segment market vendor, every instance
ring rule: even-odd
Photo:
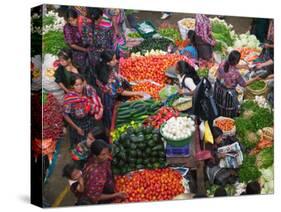
[[[234,50],[229,54],[228,59],[220,64],[217,72],[217,76],[214,91],[215,99],[219,114],[220,115],[226,117],[236,117],[239,111],[238,110],[239,106],[238,95],[236,89],[237,85],[245,87],[261,78],[257,76],[247,81],[244,80],[240,73],[238,69],[241,68],[248,68],[238,64],[240,60],[241,55],[239,51]]]
[[[256,65],[254,68],[255,74],[260,76],[262,78],[266,78],[274,73],[274,61],[273,63],[274,55],[274,45],[272,41],[270,40],[266,40],[264,44],[264,46],[261,53],[257,59],[253,61]]]
[[[212,156],[212,158],[206,161],[207,170],[206,168],[206,170],[208,178],[211,183],[215,183],[222,184],[229,182],[230,183],[235,182],[235,179],[236,173],[235,169],[229,168],[221,168],[219,164],[221,160],[225,158],[227,154],[218,152],[218,148],[230,145],[236,142],[239,142],[233,137],[231,137],[223,138],[223,132],[220,128],[216,127],[212,128],[212,132],[214,139],[214,144],[210,144],[210,143],[206,144],[206,149],[210,151]],[[220,173],[224,173],[225,177],[221,177],[219,180],[215,180],[217,179]],[[220,181],[218,182],[215,181]]]
[[[195,46],[196,46],[195,40],[196,34],[194,30],[189,30],[187,36],[187,41],[188,45],[185,47],[181,49],[180,49],[179,53],[182,55],[184,55],[191,59],[193,59],[197,61],[198,59],[198,54],[197,50]]]
[[[101,8],[88,8],[88,17],[92,20],[94,31],[94,37],[93,41],[94,46],[98,51],[102,51],[107,49],[112,50],[113,50],[113,44],[112,42],[113,38],[112,23],[110,19],[109,19]]]
[[[208,61],[212,59],[213,57],[213,46],[214,48],[216,42],[212,37],[211,23],[209,19],[206,15],[200,14],[196,14],[195,23],[195,29],[196,37],[195,41],[199,59],[207,60]]]
[[[125,19],[126,18],[125,13],[123,9],[105,9],[105,13],[110,20],[111,20],[113,29],[113,46],[115,53],[118,57],[127,57],[128,55],[128,49],[126,45],[126,38],[124,29]]]
[[[64,107],[64,118],[69,125],[70,125],[69,130],[69,134],[71,145],[71,149],[73,146],[86,139],[87,134],[93,129],[94,125],[94,119],[99,120],[103,117],[103,106],[100,98],[93,87],[84,83],[84,78],[80,75],[74,75],[71,79],[71,87],[72,87],[71,91],[66,94],[64,98],[63,109]]]
[[[69,49],[64,49],[60,51],[58,55],[60,64],[55,73],[55,81],[67,94],[70,90],[70,85],[71,77],[74,75],[72,74],[77,74],[79,73],[77,68],[76,68],[72,62],[72,51]]]
[[[103,140],[97,139],[92,143],[91,148],[91,156],[88,161],[83,170],[84,187],[85,187],[83,194],[82,193],[81,198],[88,199],[90,204],[95,204],[110,203],[118,200],[126,200],[126,194],[122,192],[115,193],[115,188],[113,176],[111,169],[111,161],[110,148],[108,144]]]
[[[113,51],[107,50],[102,52],[100,59],[100,63],[96,67],[98,80],[97,78],[97,84],[102,91],[102,99],[105,109],[104,124],[108,131],[110,130],[113,111],[118,96],[127,96],[125,97],[137,96],[144,97],[146,93],[142,92],[133,92],[128,89],[127,82],[118,72],[118,68],[117,66],[118,62],[115,55]]]
[[[180,94],[189,95],[193,95],[193,91],[195,90],[196,86],[200,81],[200,79],[194,68],[190,64],[185,61],[178,61],[176,65],[176,72],[178,76],[179,84],[180,87],[179,92]]]
[[[90,51],[90,46],[92,43],[91,37],[90,33],[91,29],[90,25],[87,23],[84,24],[80,21],[77,11],[71,8],[66,11],[66,23],[63,30],[64,32],[64,37],[65,41],[72,50],[72,57],[73,63],[77,65],[79,69],[81,74],[85,74],[84,73],[87,67],[86,64],[88,58],[88,54]],[[88,33],[81,34],[81,30],[81,25],[89,30],[82,30],[84,31],[88,31]]]

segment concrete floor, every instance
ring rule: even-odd
[[[43,193],[45,198],[48,203],[52,205],[57,200],[59,196],[64,190],[68,184],[66,179],[62,178],[61,173],[62,175],[62,169],[66,163],[72,162],[70,156],[68,152],[69,144],[67,136],[64,141],[61,145],[61,150],[57,162],[56,166],[53,173],[49,178],[44,187],[44,191]],[[225,17],[226,22],[232,24],[234,28],[237,33],[243,33],[247,31],[250,25],[252,19],[250,18],[229,17]],[[150,20],[157,26],[163,22],[160,18],[162,13],[158,12],[146,12],[142,11],[136,14],[138,21],[145,20]],[[173,13],[171,17],[165,20],[172,24],[177,24],[177,21],[183,18],[188,17],[194,17],[194,14]],[[75,198],[71,192],[67,192],[67,193],[61,201],[60,206],[72,206],[75,202]]]

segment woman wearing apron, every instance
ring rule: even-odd
[[[198,55],[199,59],[208,60],[212,59],[213,53],[213,46],[214,48],[216,42],[215,41],[212,37],[211,23],[209,19],[206,15],[200,14],[196,14],[195,30],[196,36],[195,43],[196,41],[196,46],[198,53]]]
[[[234,117],[238,116],[239,103],[238,100],[238,94],[236,90],[237,84],[244,88],[260,78],[258,76],[247,81],[244,80],[239,71],[239,68],[244,68],[238,65],[241,56],[238,51],[234,50],[229,55],[227,60],[221,63],[218,69],[217,73],[217,77],[215,85],[215,99],[219,113],[219,115],[226,117]]]

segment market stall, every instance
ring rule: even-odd
[[[248,182],[259,181],[263,194],[273,193],[273,149],[274,145],[273,126],[273,108],[266,98],[270,91],[267,79],[262,79],[244,88],[240,87],[236,89],[239,102],[239,116],[235,118],[217,117],[212,123],[196,114],[192,110],[195,106],[192,96],[185,96],[179,93],[179,81],[175,73],[175,65],[182,60],[194,67],[199,77],[210,82],[210,91],[214,86],[219,65],[232,50],[238,50],[241,54],[241,60],[239,65],[248,65],[249,68],[238,69],[244,79],[252,78],[252,69],[256,64],[255,60],[261,52],[260,44],[256,37],[247,33],[238,35],[234,30],[233,26],[220,19],[215,18],[211,19],[212,29],[212,35],[216,41],[214,49],[214,61],[198,61],[189,58],[185,55],[180,55],[178,50],[188,45],[186,38],[188,31],[195,29],[195,18],[185,18],[180,20],[175,24],[164,23],[157,27],[150,21],[144,21],[136,24],[136,30],[126,29],[127,46],[130,51],[130,56],[119,60],[119,73],[129,82],[132,91],[145,92],[144,98],[138,97],[132,97],[126,101],[115,103],[111,123],[109,142],[112,146],[112,170],[116,183],[117,191],[128,193],[127,202],[170,200],[182,194],[195,193],[201,195],[214,196],[214,191],[220,186],[224,186],[230,196],[242,194]],[[33,145],[34,159],[43,155],[49,164],[55,166],[56,155],[59,151],[63,126],[62,107],[64,92],[55,81],[54,75],[58,64],[57,52],[67,46],[63,37],[63,26],[66,22],[56,13],[51,11],[45,14],[43,25],[43,54],[42,58],[37,52],[32,59],[32,87],[34,91],[42,87],[43,91],[38,95],[43,95],[42,102],[37,99],[39,105],[44,112],[43,121],[44,126],[43,139],[33,139]],[[206,146],[215,144],[215,139],[211,131],[211,127],[218,127],[223,133],[224,138],[231,136],[239,139],[236,143],[217,149],[228,156],[219,162],[217,175],[212,181],[206,176],[207,160],[214,158]],[[235,182],[223,181],[233,165],[236,173]],[[190,188],[192,183],[188,176],[191,172],[195,174],[193,189]],[[221,181],[215,179],[220,175]],[[50,176],[50,169],[46,176]],[[39,30],[34,27],[35,33]],[[234,150],[239,154],[233,154]]]

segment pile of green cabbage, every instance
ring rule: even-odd
[[[255,49],[259,49],[260,47],[260,43],[258,39],[257,39],[255,35],[252,35],[248,32],[244,34],[240,34],[234,42],[234,49],[247,47],[248,48]]]
[[[259,169],[265,169],[269,167],[273,164],[273,160],[274,154],[273,147],[269,147],[271,148],[266,148],[261,151],[257,154],[256,160],[256,164]]]
[[[215,40],[216,40],[216,44],[214,48],[214,51],[217,51],[223,54],[226,54],[229,47],[232,47],[234,42],[237,37],[232,25],[228,24],[223,20],[221,20],[217,18],[213,18],[212,20],[211,18],[212,30],[212,35]]]
[[[260,169],[260,171],[262,175],[259,180],[259,182],[261,186],[261,194],[270,194],[274,193],[274,170],[273,166],[271,166],[266,169]]]

